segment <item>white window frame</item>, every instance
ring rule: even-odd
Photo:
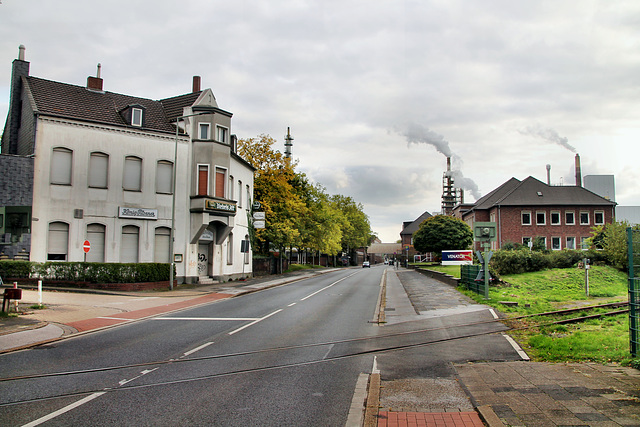
[[[250,208],[251,204],[251,190],[249,185],[246,185],[246,206],[247,212]]]
[[[126,156],[124,161],[123,174],[123,180],[122,184],[123,190],[128,191],[141,192],[143,183],[142,181],[143,171],[143,161],[141,157],[135,156]],[[132,177],[133,180],[133,174],[137,171],[129,171],[129,168],[134,167],[126,165],[133,165],[134,163],[139,165],[139,176],[137,179],[137,186],[128,187],[128,176]]]
[[[238,199],[237,204],[239,209],[242,208],[243,199],[242,194],[243,190],[243,186],[242,181],[238,181]]]
[[[521,211],[521,225],[525,225],[529,226],[532,225],[532,216],[531,211]],[[527,215],[529,216],[529,221],[528,223],[524,221],[524,216]]]
[[[580,225],[590,225],[590,216],[588,211],[580,211],[579,215],[580,217]],[[582,221],[582,217],[584,213],[585,214],[587,215],[587,221],[585,222]]]
[[[546,225],[546,211],[536,211],[536,225]],[[542,215],[543,216],[543,220],[542,222],[538,222],[538,215]]]
[[[207,170],[206,192],[206,196],[210,194],[210,165],[208,164],[197,164],[197,177],[196,190],[196,194],[200,194],[199,190],[200,188],[200,168],[204,166]]]
[[[598,210],[599,211],[594,211],[594,225],[604,225],[605,223],[605,215],[604,211]],[[601,221],[598,221],[597,219],[599,214],[600,216],[601,214]]]
[[[567,236],[565,240],[566,242],[566,246],[564,246],[568,249],[576,249],[576,238],[573,236]]]
[[[210,140],[211,138],[211,127],[210,123],[205,123],[201,122],[199,123],[198,124],[198,139],[203,140]],[[205,128],[206,130],[204,137],[203,136],[203,132],[202,132]]]
[[[173,162],[166,160],[158,160],[156,164],[156,193],[163,194],[173,194],[173,169],[174,165]],[[166,187],[167,183],[166,184],[167,177],[164,175],[169,174],[168,179],[168,192]],[[169,171],[165,170],[169,167]],[[161,174],[161,170],[163,171]]]
[[[223,143],[227,143],[228,141],[229,128],[223,126],[217,125],[216,128],[216,140],[219,142]],[[220,138],[221,136],[221,132],[222,134],[222,138]]]
[[[131,110],[131,125],[134,126],[138,127],[142,127],[143,121],[143,109],[134,107],[132,107]]]
[[[531,242],[533,241],[532,237],[527,237],[523,236],[522,238],[522,242],[523,246],[528,247],[529,247],[529,242]]]
[[[73,165],[73,150],[63,147],[54,147],[52,150],[52,155],[50,163],[50,183],[56,185],[72,185]]]
[[[587,239],[589,239],[589,237],[585,237],[584,236],[580,237],[580,242],[581,250],[585,251],[589,249],[589,245],[587,243]]]
[[[561,225],[561,212],[559,211],[551,211],[550,214],[550,224],[553,225]],[[554,215],[557,215],[557,222],[554,222]]]
[[[89,162],[89,169],[87,175],[88,187],[92,188],[96,188],[107,189],[109,181],[109,155],[105,153],[101,152],[91,152]],[[104,176],[102,175],[98,176],[99,168],[102,165],[95,164],[99,161],[106,161],[106,166],[104,172]],[[104,180],[104,185],[99,181]]]
[[[233,265],[234,257],[233,249],[234,247],[233,237],[233,233],[228,234],[227,243],[227,265]]]
[[[566,211],[565,214],[565,225],[575,225],[576,223],[575,212],[573,211]],[[567,215],[571,214],[573,220],[572,222],[568,222],[567,219]]]
[[[554,250],[561,250],[562,248],[562,240],[560,236],[552,236],[551,239],[551,249]],[[557,246],[556,248],[556,244],[557,242]]]

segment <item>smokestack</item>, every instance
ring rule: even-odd
[[[91,90],[102,91],[103,91],[103,79],[99,76],[101,76],[101,65],[99,62],[97,65],[97,77],[89,76],[87,79],[87,88]]]
[[[200,91],[201,89],[201,77],[199,76],[193,76],[192,93],[195,93]]]
[[[579,154],[575,154],[575,170],[576,186],[581,187],[582,185],[581,171],[580,158]]]
[[[549,164],[546,165],[547,175],[547,184],[550,185],[551,185],[551,176],[550,178],[551,165]]]

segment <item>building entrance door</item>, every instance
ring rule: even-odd
[[[206,243],[200,243],[198,246],[198,276],[209,276],[210,272],[209,271],[209,256],[210,258],[209,248],[210,244]]]

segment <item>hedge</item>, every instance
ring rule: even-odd
[[[600,251],[565,250],[548,252],[530,251],[527,247],[515,250],[499,250],[495,251],[491,259],[491,269],[499,275],[519,274],[553,268],[569,268],[574,266],[585,258],[588,258],[592,264],[600,264],[606,262],[604,254]]]
[[[5,281],[5,278],[18,279],[35,278],[40,279],[66,281],[81,281],[91,283],[135,283],[168,281],[170,264],[166,263],[96,263],[74,262],[49,262],[41,263],[25,261],[0,261],[0,275]]]

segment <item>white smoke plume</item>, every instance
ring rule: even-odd
[[[453,154],[449,146],[449,142],[445,140],[443,136],[434,132],[429,129],[414,123],[408,123],[408,124],[405,130],[397,131],[401,134],[406,137],[409,144],[413,143],[418,144],[422,143],[433,146],[439,152],[443,154],[447,157],[451,157]]]
[[[571,151],[571,152],[576,153],[576,149],[568,143],[568,139],[565,137],[561,137],[558,132],[553,129],[549,128],[543,128],[540,124],[536,124],[538,125],[528,127],[523,130],[519,130],[519,133],[526,135],[530,135],[536,137],[555,143],[564,147]]]
[[[481,194],[476,183],[471,178],[465,177],[462,172],[462,159],[452,152],[448,141],[441,135],[416,123],[408,123],[405,129],[400,130],[396,128],[396,132],[404,136],[409,144],[425,144],[433,146],[435,149],[446,157],[451,157],[453,161],[451,174],[454,179],[454,183],[455,187],[460,188],[464,190],[468,190],[476,200],[480,198]]]

